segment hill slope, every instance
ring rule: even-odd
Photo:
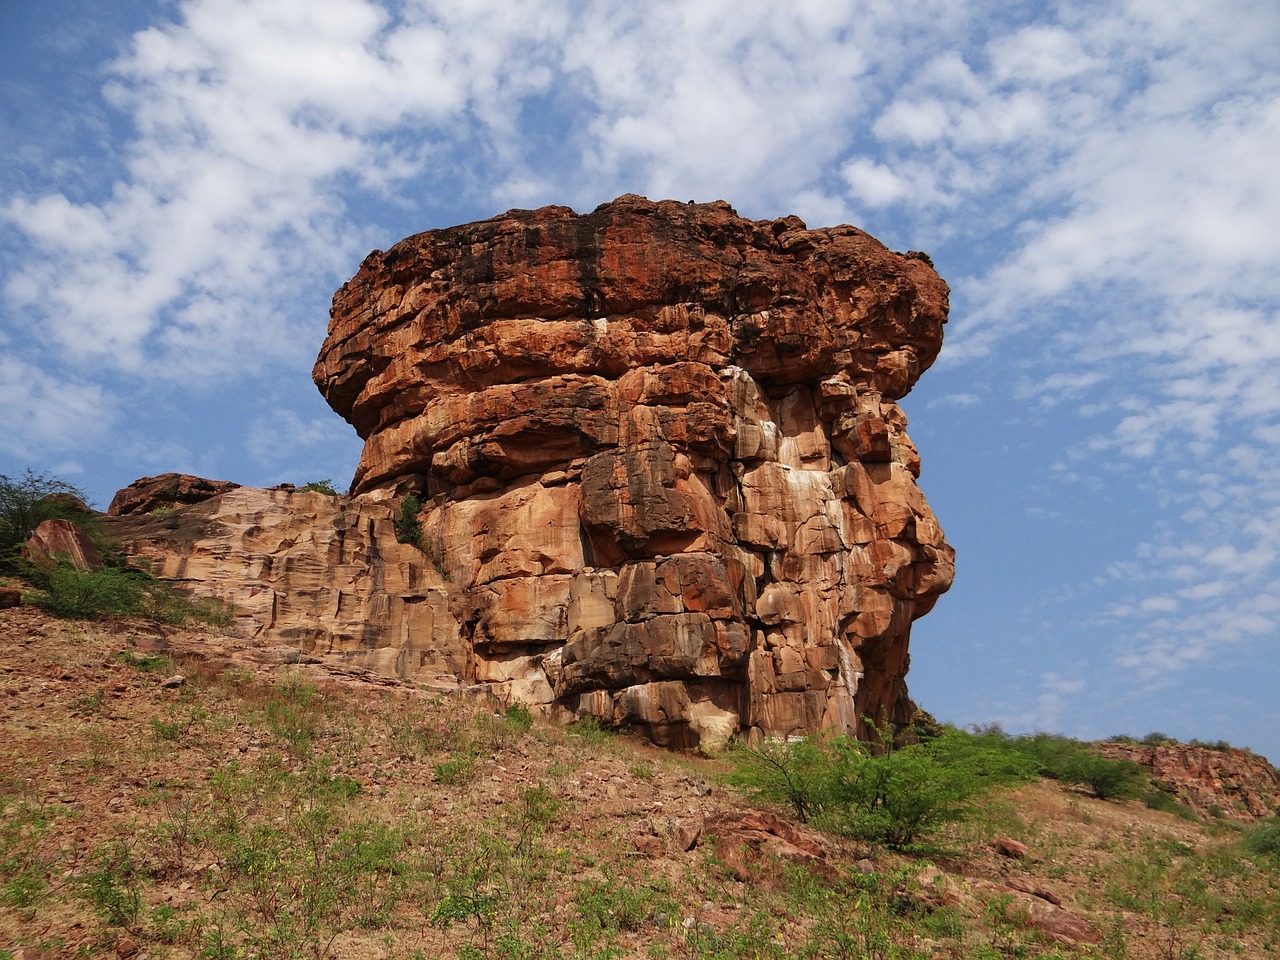
[[[337,674],[242,645],[235,637],[194,633],[137,621],[101,625],[51,619],[27,606],[0,612],[0,956],[275,957],[943,957],[1263,957],[1280,949],[1280,878],[1275,863],[1252,862],[1240,851],[1238,828],[1088,798],[1046,781],[991,796],[978,817],[957,826],[930,854],[907,857],[804,830],[723,786],[726,763],[670,754],[592,726],[566,729],[531,723],[527,713],[456,695],[444,697],[356,672]]]

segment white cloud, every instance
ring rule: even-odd
[[[237,373],[277,358],[298,359],[303,330],[316,330],[328,277],[338,275],[364,251],[357,225],[349,223],[342,177],[377,192],[420,170],[426,155],[419,144],[400,149],[386,139],[401,124],[423,131],[419,141],[442,137],[475,97],[488,96],[480,128],[509,130],[520,93],[546,86],[550,77],[537,69],[538,41],[563,28],[564,13],[549,17],[532,3],[504,4],[501,10],[410,5],[394,23],[386,11],[364,0],[252,0],[189,0],[178,8],[179,22],[142,31],[115,67],[106,93],[137,129],[122,176],[106,198],[74,203],[66,193],[9,197],[2,216],[25,233],[36,252],[6,278],[5,293],[19,310],[45,318],[39,329],[46,347],[69,358],[182,379]],[[283,309],[291,300],[310,309]]]
[[[14,356],[0,356],[0,409],[4,410],[5,428],[0,431],[0,449],[21,461],[37,462],[55,454],[64,455],[69,451],[109,435],[116,422],[117,409],[97,384],[63,380]]]
[[[1053,84],[1075,76],[1096,66],[1097,61],[1083,49],[1080,39],[1063,27],[1056,25],[1035,25],[1018,30],[1011,34],[994,39],[988,46],[986,53],[990,60],[993,79],[1003,84]]]
[[[860,156],[845,164],[841,172],[854,198],[873,208],[882,207],[918,195],[918,191],[912,183],[886,166]]]
[[[304,420],[291,410],[281,410],[271,414],[257,418],[250,425],[245,442],[246,449],[260,464],[277,465],[302,449],[349,438],[350,428],[336,417]]]
[[[931,399],[926,406],[931,409],[935,408],[956,407],[963,408],[978,405],[983,401],[977,394],[969,392],[959,392],[940,396]]]

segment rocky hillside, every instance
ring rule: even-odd
[[[852,226],[810,230],[796,217],[750,222],[724,203],[687,204],[625,196],[586,215],[555,206],[418,235],[370,255],[334,298],[332,321],[313,375],[326,400],[366,439],[351,498],[238,488],[157,516],[139,490],[121,497],[117,534],[160,573],[235,604],[246,631],[314,653],[338,653],[395,676],[491,687],[497,697],[561,719],[587,716],[640,729],[658,743],[683,747],[722,744],[733,734],[784,736],[825,727],[865,732],[865,718],[903,723],[915,712],[906,688],[910,626],[952,582],[954,556],[916,482],[921,465],[897,403],[940,351],[949,293],[923,253],[896,254]]]
[[[256,957],[371,958],[687,958],[892,957],[901,960],[1267,957],[1280,950],[1280,861],[1249,854],[1226,822],[1151,810],[1136,802],[1103,802],[1048,781],[989,794],[971,816],[911,856],[817,832],[792,821],[785,809],[756,806],[723,781],[728,762],[676,755],[590,725],[549,725],[481,696],[449,695],[242,637],[126,619],[104,625],[52,619],[29,605],[0,610],[0,956],[21,960],[109,957],[161,960]]]

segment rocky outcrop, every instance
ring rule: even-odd
[[[457,623],[450,614],[448,586],[421,551],[395,541],[392,500],[375,495],[349,499],[316,492],[238,487],[200,502],[150,516],[139,513],[107,520],[108,530],[158,576],[233,605],[238,632],[266,644],[287,644],[300,651],[325,655],[429,685],[456,686],[463,672],[464,652]]]
[[[157,476],[140,478],[115,494],[108,508],[108,516],[122,516],[151,513],[157,510],[170,510],[184,505],[198,503],[224,492],[235,489],[241,485],[230,481],[210,480],[181,473],[167,473]]]
[[[645,727],[659,741],[688,744],[746,727],[781,736],[827,725],[856,730],[866,715],[904,721],[912,710],[904,685],[909,627],[952,581],[952,554],[915,481],[920,464],[897,403],[938,354],[948,290],[922,255],[899,256],[853,226],[809,231],[797,217],[755,222],[738,217],[727,204],[683,204],[624,197],[585,216],[554,206],[416,236],[370,256],[335,298],[329,332],[313,375],[324,396],[367,441],[352,491],[415,490],[428,502],[422,519],[458,592],[456,609],[473,681],[523,684],[519,691],[568,711]]]
[[[952,582],[953,555],[915,480],[921,466],[897,403],[939,351],[949,292],[923,254],[896,254],[852,226],[809,231],[798,218],[746,221],[725,204],[654,203],[629,195],[585,215],[555,206],[418,235],[370,256],[335,296],[329,331],[313,374],[324,397],[366,440],[349,499],[281,491],[233,490],[136,527],[129,538],[168,575],[204,585],[240,606],[248,629],[382,662],[404,674],[442,670],[561,718],[589,715],[641,728],[660,743],[683,746],[720,742],[736,731],[782,736],[828,727],[864,732],[864,718],[905,722],[914,710],[905,687],[910,626]],[[424,504],[414,522],[422,550],[396,542],[395,520],[410,493]]]
[[[98,570],[102,563],[96,546],[80,526],[68,519],[49,519],[41,522],[22,547],[22,555],[37,563],[64,560],[78,570]]]
[[[1264,758],[1247,751],[1227,747],[1219,748],[1173,742],[1155,745],[1124,742],[1108,742],[1097,745],[1098,752],[1109,758],[1127,760],[1142,766],[1154,781],[1200,814],[1247,822],[1280,814],[1280,773]]]

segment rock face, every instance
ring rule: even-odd
[[[22,555],[35,561],[50,561],[60,558],[64,559],[78,570],[93,570],[101,567],[101,559],[94,544],[78,525],[68,519],[50,519],[40,522],[22,548]]]
[[[954,556],[916,483],[920,463],[897,404],[940,350],[948,291],[923,254],[895,254],[853,226],[809,231],[795,216],[767,222],[742,219],[726,204],[655,203],[629,195],[585,215],[554,206],[415,236],[369,256],[339,293],[313,378],[327,400],[366,440],[349,503],[332,508],[337,526],[365,537],[360,558],[325,529],[307,555],[347,571],[325,604],[330,642],[378,645],[383,630],[420,646],[415,627],[390,612],[367,627],[341,626],[343,603],[391,603],[395,588],[360,569],[388,549],[377,524],[406,492],[423,498],[420,527],[446,578],[435,584],[449,605],[431,604],[431,631],[456,635],[462,677],[556,713],[640,726],[659,742],[684,746],[717,741],[740,729],[780,736],[826,727],[861,731],[864,717],[904,722],[913,711],[904,682],[910,626],[952,582]],[[249,523],[206,503],[199,508],[247,542]],[[421,609],[429,562],[402,600]]]
[[[1146,768],[1151,777],[1198,813],[1247,822],[1280,814],[1280,774],[1265,758],[1234,748],[1214,748],[1190,744],[1172,743],[1151,746],[1137,743],[1109,742],[1098,745],[1099,753],[1110,758],[1128,760]]]
[[[109,532],[124,543],[135,558],[145,560],[155,574],[235,606],[237,627],[243,634],[268,644],[287,644],[303,651],[332,655],[361,666],[431,684],[456,685],[466,659],[457,624],[450,613],[450,597],[444,581],[421,551],[395,541],[391,500],[375,494],[351,499],[304,491],[237,487],[196,503],[151,514],[135,513],[107,520]]]

